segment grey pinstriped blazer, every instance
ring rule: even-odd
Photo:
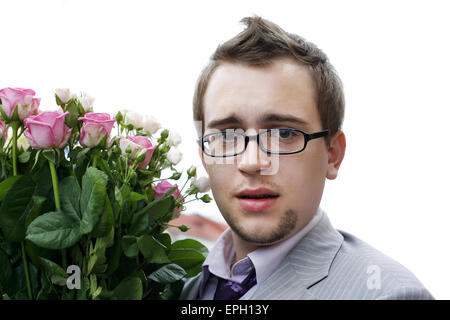
[[[397,262],[350,234],[334,229],[325,213],[319,222],[291,251],[271,276],[264,281],[256,290],[251,299],[262,300],[334,299],[342,300],[359,299],[404,299],[411,300],[434,299],[428,291],[410,271]],[[202,279],[202,272],[195,277],[187,280],[179,299],[192,300],[197,299],[198,289]]]

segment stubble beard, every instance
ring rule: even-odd
[[[262,245],[268,245],[273,244],[282,240],[285,238],[296,228],[298,217],[295,211],[291,209],[287,209],[284,213],[280,219],[278,225],[274,229],[267,233],[261,233],[257,231],[249,232],[244,225],[243,225],[230,215],[229,214],[226,220],[232,230],[243,240],[253,244]]]

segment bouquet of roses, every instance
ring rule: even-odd
[[[56,90],[57,111],[39,111],[40,100],[32,89],[6,88],[0,91],[0,299],[177,299],[184,284],[183,279],[197,275],[208,250],[198,241],[187,239],[174,242],[166,231],[170,221],[183,211],[187,202],[197,200],[208,202],[212,199],[206,194],[198,195],[209,190],[206,178],[197,178],[195,167],[188,168],[186,180],[181,188],[169,181],[180,180],[184,174],[173,167],[181,160],[181,154],[176,147],[182,139],[178,135],[163,129],[153,116],[143,117],[131,111],[120,111],[113,117],[106,113],[94,113],[92,106],[93,99],[85,94],[74,95],[67,89]],[[176,226],[182,231],[186,231],[188,226]],[[112,133],[117,124],[117,136]]]

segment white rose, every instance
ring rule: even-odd
[[[144,129],[150,133],[150,134],[154,134],[161,128],[161,124],[158,121],[153,115],[146,115],[143,125]]]
[[[95,98],[92,97],[88,95],[84,92],[81,92],[79,96],[77,97],[82,106],[86,113],[93,110],[92,106],[95,99]]]
[[[182,153],[175,147],[171,147],[167,153],[167,158],[171,163],[175,165],[179,163],[181,161],[182,157]]]
[[[127,111],[124,115],[124,123],[128,125],[129,124],[133,125],[134,128],[142,128],[143,126],[143,116],[137,112],[133,111]]]
[[[201,192],[203,193],[209,191],[210,189],[210,182],[208,177],[203,177],[205,176],[198,178],[194,178],[193,183],[196,188]]]
[[[70,91],[70,89],[66,88],[59,88],[55,90],[55,92],[58,97],[61,101],[62,103],[66,103],[73,97]]]
[[[171,146],[175,146],[179,145],[182,141],[182,139],[180,135],[177,132],[173,133],[173,131],[169,131],[168,141]]]

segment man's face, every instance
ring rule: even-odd
[[[215,161],[202,153],[203,164],[210,177],[211,189],[219,209],[236,236],[252,245],[265,245],[272,244],[287,238],[306,225],[318,209],[323,191],[328,165],[328,151],[324,137],[309,141],[305,150],[297,154],[285,155],[268,155],[259,148],[255,140],[249,142],[245,152],[225,161]],[[205,134],[218,130],[233,129],[241,129],[248,135],[255,135],[262,129],[286,127],[297,129],[310,133],[322,130],[320,118],[316,104],[314,83],[310,74],[306,68],[287,58],[276,59],[270,66],[254,67],[240,64],[224,63],[218,67],[211,77],[204,99],[204,110]],[[279,196],[270,200],[244,200],[237,195],[243,191],[254,190],[264,187]],[[271,174],[264,173],[275,165],[274,161],[278,161],[278,169]]]

